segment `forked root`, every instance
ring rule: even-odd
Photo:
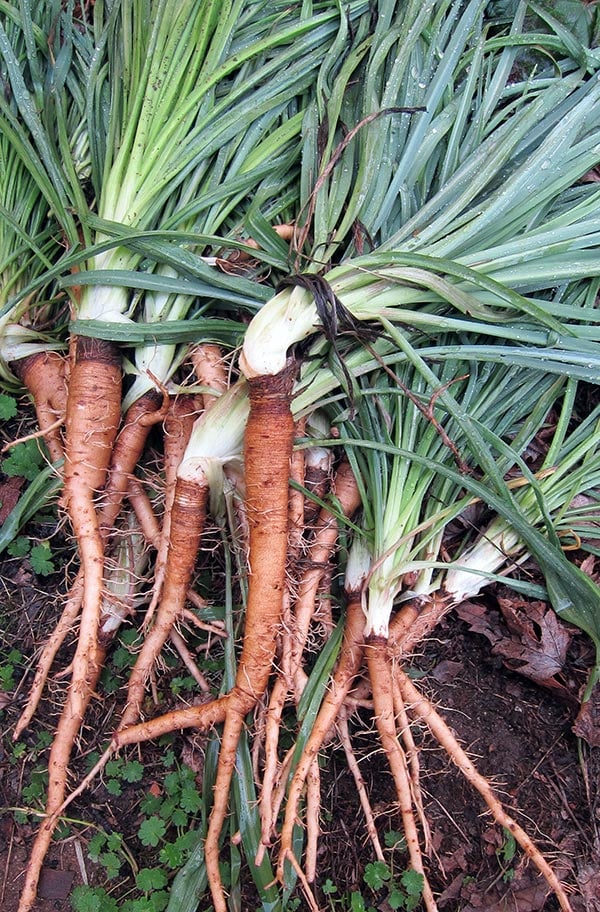
[[[44,690],[45,686],[54,658],[68,635],[73,629],[81,608],[83,592],[83,574],[80,570],[72,586],[60,618],[41,651],[33,681],[25,705],[13,732],[13,740],[17,740],[30,723],[35,714]]]
[[[392,668],[388,648],[387,639],[375,636],[367,637],[365,652],[372,687],[375,719],[382,746],[394,780],[411,867],[423,877],[423,901],[428,912],[437,912],[437,907],[424,868],[417,826],[415,821],[411,788],[406,759],[398,738],[394,709]]]
[[[60,425],[65,418],[67,406],[67,362],[64,355],[55,351],[44,351],[11,363],[14,372],[28,389],[33,398],[40,430],[45,440],[51,460],[58,463],[64,456],[64,446]]]
[[[118,353],[112,344],[80,337],[76,341],[76,358],[72,367],[66,415],[66,439],[64,481],[64,495],[80,556],[84,582],[78,642],[72,665],[72,678],[51,749],[49,761],[49,779],[45,818],[32,848],[18,911],[27,912],[34,907],[40,873],[66,789],[68,766],[73,746],[98,679],[104,658],[98,635],[102,599],[105,544],[101,534],[95,496],[104,487],[121,413],[121,368]]]
[[[279,879],[283,880],[283,860],[292,849],[293,839],[293,831],[296,821],[301,794],[310,771],[337,717],[343,703],[359,670],[362,658],[362,639],[364,627],[364,616],[360,603],[360,597],[350,597],[347,609],[346,622],[338,666],[305,745],[292,779],[289,790],[284,821],[281,834],[280,857],[277,874]]]
[[[418,690],[405,672],[399,667],[395,667],[394,674],[404,700],[411,714],[422,721],[429,729],[432,735],[445,750],[466,779],[481,795],[496,822],[510,832],[525,854],[542,874],[558,901],[563,912],[573,912],[565,889],[552,868],[531,838],[507,812],[493,790],[487,779],[479,773],[449,727],[436,710],[431,702]]]
[[[332,512],[322,507],[307,557],[305,570],[300,581],[290,618],[289,653],[282,657],[282,672],[273,687],[266,716],[265,737],[265,762],[260,802],[263,845],[269,845],[276,815],[273,798],[278,771],[277,750],[280,722],[289,688],[294,688],[296,703],[301,698],[306,678],[302,665],[304,651],[320,585],[332,558],[338,540],[339,524]],[[348,463],[344,461],[340,464],[331,487],[339,508],[348,517],[352,516],[360,504],[360,496],[356,480]],[[301,773],[302,781],[297,781],[289,818],[295,818],[299,798],[313,758],[311,758]],[[345,697],[341,692],[345,685],[344,676],[353,671],[342,662],[337,686],[340,694],[339,706]],[[282,849],[291,848],[291,829],[289,823],[284,826]],[[315,757],[337,713],[335,708],[326,727],[314,752]],[[349,658],[354,659],[353,647],[348,641]],[[319,726],[314,737],[319,738]]]
[[[215,787],[215,801],[211,814],[205,849],[207,871],[215,912],[227,912],[218,863],[218,842],[227,810],[229,787],[234,769],[236,751],[245,715],[253,709],[265,693],[272,670],[283,609],[288,535],[288,486],[294,431],[290,405],[295,365],[291,363],[275,377],[258,377],[249,382],[250,412],[246,429],[244,451],[246,470],[246,507],[250,533],[249,548],[250,577],[246,609],[244,641],[237,671],[235,685],[229,696]]]
[[[101,541],[106,548],[114,531],[115,522],[121,510],[122,504],[129,485],[133,479],[133,473],[140,459],[149,430],[161,417],[168,403],[161,394],[149,392],[130,408],[113,447],[107,472],[106,484],[102,496],[102,501],[97,510],[97,522]],[[40,700],[55,657],[66,637],[73,629],[81,610],[84,592],[84,568],[80,568],[77,576],[71,587],[62,615],[42,650],[26,705],[16,726],[13,737],[15,741],[33,718]]]
[[[124,729],[138,722],[146,685],[162,648],[177,621],[182,614],[205,523],[208,486],[178,479],[175,490],[169,548],[168,570],[163,589],[163,597],[152,628],[146,635],[129,680],[126,706],[119,727]]]

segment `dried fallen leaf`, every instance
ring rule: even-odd
[[[576,735],[584,740],[592,747],[600,747],[600,689],[597,684],[593,690],[590,698],[582,704],[572,729]]]
[[[460,619],[467,623],[471,631],[485,636],[493,646],[501,637],[501,634],[497,628],[498,620],[498,614],[486,608],[483,604],[470,601],[466,601],[457,606],[456,613]]]
[[[566,691],[565,687],[552,678],[564,669],[568,647],[572,637],[571,631],[544,602],[538,601],[525,602],[519,599],[498,598],[502,613],[513,636],[511,639],[503,639],[495,644],[493,651],[503,656],[508,667],[544,686]]]
[[[45,866],[42,870],[38,894],[39,893],[40,898],[65,902],[70,893],[74,878],[74,872],[54,869]]]
[[[440,683],[450,683],[463,669],[463,663],[450,660],[451,659],[443,659],[434,668],[430,676]]]
[[[499,597],[498,602],[505,624],[501,620],[499,614],[479,603],[467,601],[457,607],[456,612],[460,618],[468,624],[470,630],[486,637],[491,644],[493,653],[502,656],[508,668],[560,694],[566,700],[576,703],[576,698],[564,684],[554,677],[563,670],[569,645],[575,629],[565,624],[544,601],[527,601],[513,594],[509,597]],[[511,636],[505,635],[507,627]]]
[[[7,479],[0,484],[0,526],[4,523],[18,501],[21,489],[24,483],[24,479],[18,476],[14,476]]]
[[[598,861],[596,858],[595,862],[585,866],[578,872],[578,885],[582,895],[585,905],[586,912],[600,912],[600,869],[598,865]]]

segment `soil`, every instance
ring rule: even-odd
[[[565,627],[568,645],[562,669],[541,686],[508,667],[515,637],[499,608],[502,599],[488,597],[487,603],[474,603],[486,620],[483,626],[469,605],[462,613],[467,620],[454,615],[446,619],[411,663],[411,672],[437,704],[484,774],[492,778],[511,812],[536,839],[566,882],[572,885],[574,912],[600,911],[599,753],[573,734],[579,694],[591,656],[586,638]],[[514,854],[505,834],[492,824],[476,794],[430,739],[417,730],[426,816],[430,827],[430,865],[432,885],[442,912],[535,912],[559,908],[537,875]],[[374,859],[354,785],[340,747],[331,747],[322,772],[323,809],[316,894],[322,909],[348,910],[350,891],[360,891],[375,908],[388,912],[387,891],[371,892],[362,881],[366,865]],[[17,823],[6,809],[21,805],[20,789],[28,772],[25,759],[15,762],[10,753],[10,730],[18,714],[19,695],[3,706],[0,763],[0,802],[5,811],[0,818],[0,909],[15,912],[28,849],[35,831],[34,823]],[[14,601],[4,614],[5,648],[16,643],[23,654],[32,654],[40,621],[52,623],[52,587],[38,579],[22,561],[4,564],[4,585]],[[68,896],[75,883],[99,882],[99,874],[86,856],[86,845],[93,831],[83,824],[74,826],[69,837],[54,844],[46,865],[36,912],[55,912],[72,909]],[[353,741],[381,833],[401,829],[392,782],[366,710],[352,717]],[[127,790],[116,800],[101,786],[80,798],[71,813],[81,821],[100,821],[104,827],[117,826],[134,845],[139,819],[139,790]],[[39,730],[52,730],[57,705],[51,699],[44,703],[26,743],[33,744]],[[145,769],[151,768],[153,751],[160,771],[160,751],[153,745],[144,746]],[[261,907],[249,886],[243,909],[252,910]],[[321,891],[328,881],[337,887],[337,906]],[[109,719],[112,697],[95,710]],[[401,850],[390,856],[401,871],[404,866]],[[190,742],[175,743],[183,758]],[[84,734],[87,748],[93,741],[93,728]],[[152,858],[141,856],[137,862],[152,865]]]

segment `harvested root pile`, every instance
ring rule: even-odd
[[[393,776],[406,839],[409,866],[421,876],[424,907],[437,908],[427,878],[427,827],[420,798],[418,753],[410,730],[413,723],[426,726],[482,798],[499,826],[509,830],[527,857],[537,867],[565,910],[570,908],[567,894],[546,859],[479,773],[443,719],[403,670],[405,660],[463,594],[472,574],[456,573],[451,587],[416,594],[397,611],[392,606],[405,578],[417,589],[420,582],[414,552],[424,546],[422,501],[416,511],[412,499],[406,505],[414,514],[407,525],[400,504],[412,482],[385,491],[407,459],[405,448],[384,444],[373,464],[362,464],[361,432],[366,422],[374,433],[371,384],[379,362],[371,357],[368,386],[352,420],[353,434],[325,439],[298,438],[303,445],[293,450],[294,434],[306,434],[305,421],[294,424],[293,411],[303,399],[293,358],[273,380],[262,377],[235,384],[210,412],[201,411],[194,440],[201,439],[199,428],[226,415],[248,414],[243,449],[243,476],[237,467],[231,474],[234,484],[223,488],[228,462],[236,466],[240,457],[236,434],[202,459],[204,483],[198,487],[189,480],[185,452],[179,465],[175,496],[169,515],[170,542],[162,593],[131,673],[125,708],[103,758],[65,803],[68,756],[59,752],[73,743],[81,722],[68,701],[92,699],[105,653],[126,612],[109,598],[110,578],[116,573],[115,554],[104,568],[103,607],[96,628],[98,664],[76,691],[71,684],[51,757],[57,785],[49,791],[46,820],[35,843],[21,909],[33,908],[36,882],[52,832],[68,802],[88,787],[113,753],[168,733],[223,725],[210,820],[204,844],[205,865],[215,909],[227,909],[220,877],[220,838],[229,807],[232,779],[241,731],[254,718],[257,723],[253,743],[261,838],[250,864],[264,864],[265,852],[276,851],[276,877],[283,886],[298,876],[310,907],[318,909],[309,884],[315,879],[319,824],[319,755],[338,731],[352,753],[345,722],[356,704],[369,705]],[[247,569],[248,588],[243,607],[244,637],[234,676],[221,696],[141,721],[147,683],[157,674],[161,648],[177,629],[184,657],[190,658],[181,624],[199,601],[190,592],[197,554],[210,510],[207,477],[219,479],[218,489],[227,507],[224,513],[217,497],[211,523],[230,521],[228,534]],[[397,375],[384,372],[376,387],[378,407],[391,394],[399,408],[385,410],[388,430],[405,425],[411,414],[437,463],[458,487],[481,482],[450,468],[456,457],[436,425],[413,400],[395,395]],[[16,730],[20,734],[31,717],[56,652],[57,631],[41,655],[34,688]],[[59,627],[64,636],[81,600],[81,584],[75,582]],[[377,526],[396,547],[391,549],[373,539],[370,514],[384,506]],[[541,422],[565,384],[547,381]],[[281,739],[289,737],[290,711],[298,718],[297,744],[282,752]],[[378,476],[385,499],[363,500]],[[128,586],[133,593],[142,578],[139,564],[130,570]],[[328,652],[326,665],[313,667],[317,643]],[[367,795],[362,792],[369,828],[377,840]],[[305,829],[305,854],[298,856],[299,826]],[[428,473],[416,462],[412,468],[420,484]],[[321,458],[321,478],[311,469],[315,453]],[[431,470],[427,488],[444,477]],[[154,533],[145,550],[157,546],[161,535]],[[380,570],[393,555],[394,569]],[[463,494],[465,507],[478,499]],[[389,605],[381,614],[384,588]],[[355,541],[346,559],[348,535]],[[202,625],[202,607],[192,615]],[[416,371],[410,387],[420,388]],[[506,368],[496,373],[499,387]],[[312,721],[305,727],[308,704]],[[566,451],[577,447],[567,438]],[[288,487],[292,475],[298,488]],[[497,421],[505,406],[499,402]]]
[[[566,912],[570,898],[549,863],[475,767],[440,714],[407,674],[411,654],[453,607],[498,578],[539,597],[600,645],[599,588],[564,552],[565,535],[583,547],[594,518],[600,449],[600,408],[576,411],[578,384],[600,382],[600,346],[597,340],[598,183],[585,178],[598,165],[599,55],[580,36],[525,2],[509,26],[482,2],[366,3],[302,5],[143,0],[61,12],[57,29],[53,3],[40,3],[34,31],[25,15],[0,26],[0,50],[8,72],[0,135],[27,189],[25,211],[16,211],[12,183],[5,185],[1,211],[10,211],[2,333],[2,374],[7,385],[25,384],[33,397],[79,562],[60,620],[43,648],[15,737],[31,724],[48,678],[70,677],[50,756],[47,804],[27,869],[19,912],[33,910],[40,873],[57,821],[118,750],[185,729],[210,733],[219,755],[204,780],[204,823],[195,860],[218,912],[228,909],[221,864],[224,832],[240,844],[264,902],[277,904],[298,878],[312,910],[319,832],[319,756],[339,736],[355,775],[375,853],[381,852],[367,794],[354,758],[348,720],[357,704],[369,710],[393,779],[411,867],[427,912],[436,909],[413,726],[426,728],[481,797],[496,823],[508,830]],[[70,792],[68,766],[118,629],[131,623],[141,634],[122,713],[105,735],[103,755],[89,775]],[[202,691],[202,701],[151,715],[147,703],[169,641]],[[77,642],[68,669],[53,667],[59,648],[74,630]],[[225,670],[217,677],[195,652],[199,635],[203,658],[220,649]],[[541,570],[536,585],[519,578],[518,567],[530,555]],[[44,72],[53,88],[56,131],[41,97]],[[201,596],[194,587],[199,565],[205,574]],[[461,518],[467,529],[458,541],[451,530]]]

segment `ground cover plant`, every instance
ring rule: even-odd
[[[439,908],[430,873],[435,866],[420,783],[423,732],[440,745],[483,801],[514,853],[517,845],[562,909],[572,909],[572,889],[476,766],[409,668],[417,648],[455,608],[501,580],[523,598],[547,601],[559,620],[583,631],[592,647],[580,701],[589,709],[600,669],[600,592],[585,554],[595,555],[599,406],[579,404],[600,378],[598,331],[598,56],[595,5],[464,2],[301,3],[139,0],[81,5],[5,3],[6,23],[0,23],[3,269],[1,357],[5,414],[15,419],[14,397],[25,384],[36,408],[40,434],[16,444],[2,466],[9,477],[28,447],[48,460],[5,518],[0,545],[42,573],[55,571],[46,539],[28,547],[27,536],[49,503],[67,527],[74,560],[58,620],[41,649],[12,735],[21,744],[51,678],[68,681],[50,750],[42,810],[25,877],[18,912],[35,908],[39,877],[53,836],[75,800],[102,777],[113,794],[144,776],[130,747],[195,731],[205,735],[201,788],[173,781],[137,833],[143,845],[161,849],[164,865],[134,871],[138,895],[122,908],[195,909],[209,893],[215,911],[240,907],[240,870],[248,870],[263,908],[319,907],[315,895],[322,796],[320,758],[340,738],[358,790],[376,860],[366,883],[395,908]],[[402,830],[403,874],[392,873],[357,765],[349,719],[367,709],[391,773]],[[102,747],[76,786],[68,780],[74,749],[113,662],[128,670],[122,701],[102,724]],[[195,684],[202,698],[161,708],[156,685],[172,649],[186,671],[171,681],[173,696]],[[90,852],[108,872],[118,872],[122,840],[99,831]],[[83,888],[73,895],[74,908],[113,908],[116,902],[103,888]],[[24,657],[13,649],[2,667],[7,692]],[[366,907],[361,891],[349,895],[350,908]],[[533,581],[520,570],[528,560],[538,568]]]

